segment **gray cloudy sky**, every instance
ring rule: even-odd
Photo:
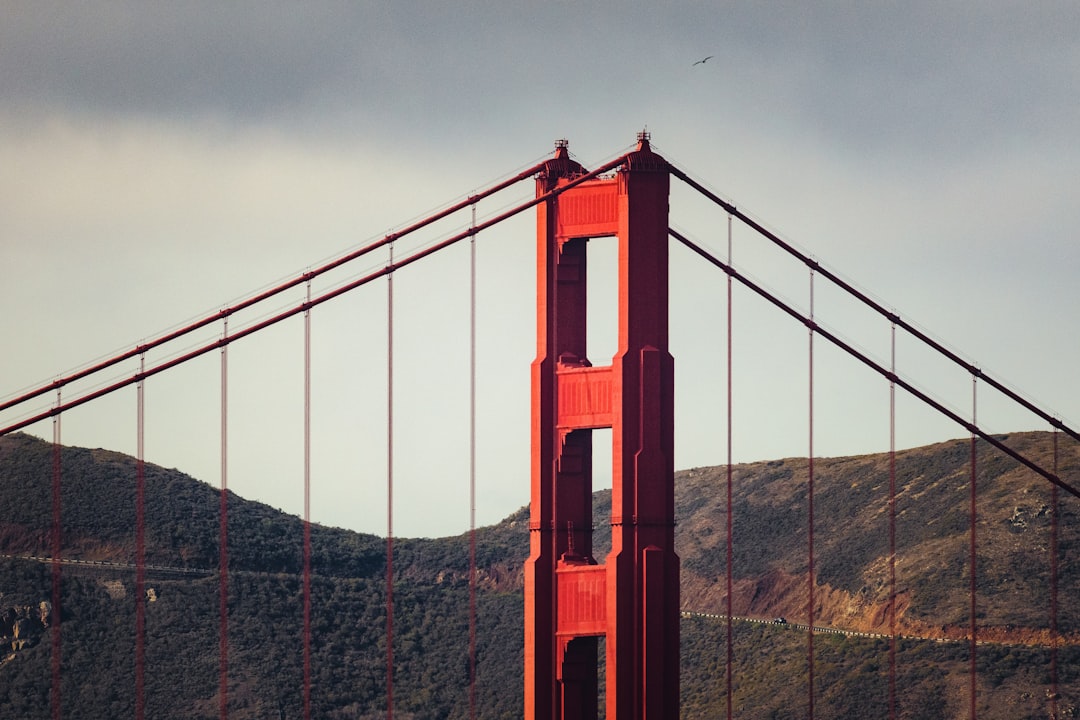
[[[127,346],[363,243],[549,154],[558,137],[589,167],[620,153],[646,125],[660,153],[981,366],[1075,423],[1080,423],[1080,335],[1072,325],[1080,302],[1080,142],[1080,9],[1075,3],[916,3],[867,9],[850,3],[558,2],[251,3],[4,2],[0,34],[0,323],[2,396]],[[395,432],[396,532],[427,535],[460,532],[467,524],[467,249],[463,247],[395,280]],[[313,519],[378,532],[385,528],[385,283],[314,312]],[[528,500],[528,366],[533,354],[533,227],[524,217],[478,241],[480,522],[494,522]],[[301,324],[296,321],[230,350],[230,486],[242,494],[299,513]],[[745,293],[736,292],[736,460],[806,454],[805,334]],[[672,343],[679,369],[677,468],[724,461],[724,280],[675,247]],[[182,374],[148,383],[147,459],[218,483],[217,359],[207,357]],[[815,442],[820,455],[887,450],[887,394],[881,385],[824,347],[819,354]],[[133,392],[64,416],[64,442],[134,451]],[[735,263],[805,307],[806,273],[736,229]],[[966,414],[971,408],[970,382],[899,341],[898,368]],[[888,328],[847,307],[818,283],[817,315],[879,357],[888,357]],[[726,219],[677,191],[672,197],[672,223],[726,253]],[[960,436],[964,432],[902,401],[897,435],[902,446]],[[981,394],[978,417],[996,432],[1042,427]],[[596,242],[596,305],[603,313],[610,249]],[[593,362],[605,364],[611,341],[599,331]]]

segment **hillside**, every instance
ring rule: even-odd
[[[1048,600],[1049,491],[1043,480],[985,447],[979,453],[979,637],[1037,645],[981,651],[980,698],[991,717],[1045,717],[1047,670]],[[148,579],[157,599],[147,606],[147,712],[160,717],[215,717],[217,706],[218,577],[208,573],[218,563],[218,490],[178,472],[147,465],[147,563],[196,570],[190,575],[152,571]],[[297,717],[301,709],[301,520],[230,495],[230,718]],[[901,633],[924,637],[962,637],[968,628],[968,441],[953,441],[897,453],[897,566]],[[318,718],[380,717],[385,704],[385,547],[382,538],[317,526],[313,530],[313,696]],[[468,537],[399,541],[395,545],[395,705],[398,718],[466,718]],[[879,632],[887,627],[887,455],[815,460],[817,625]],[[806,615],[806,460],[798,458],[740,465],[733,468],[735,615],[798,620]],[[65,565],[63,577],[63,704],[87,718],[131,715],[134,631],[133,572],[109,565]],[[477,534],[482,593],[478,605],[478,699],[485,719],[519,717],[521,704],[521,568],[528,549],[526,508]],[[124,564],[134,561],[134,459],[110,451],[64,448],[64,558]],[[18,651],[0,653],[0,716],[49,717],[49,632],[30,616],[50,595],[49,565],[20,559],[0,559],[0,610],[12,616],[0,633],[10,635],[20,613],[22,633]],[[724,609],[726,468],[697,468],[677,474],[677,547],[683,562],[683,608],[709,614]],[[0,437],[0,555],[24,557],[49,555],[51,445],[28,436]],[[799,701],[800,673],[805,671],[805,634],[777,627],[738,624],[737,693],[745,717],[785,716]],[[887,654],[879,641],[822,637],[815,654],[830,670],[817,673],[824,717],[850,716],[846,709],[879,700]],[[967,662],[966,645],[906,642],[898,657],[907,717],[930,717],[958,704]],[[683,717],[715,717],[723,702],[723,625],[689,617],[683,623]],[[1077,546],[1077,499],[1063,496],[1061,515],[1060,629],[1074,635],[1080,623],[1079,581],[1069,562]],[[1031,432],[1012,436],[1008,442],[1050,465],[1050,435]],[[601,559],[610,540],[603,531],[611,493],[596,493],[596,554]],[[1080,453],[1063,443],[1059,463],[1063,477],[1077,476]],[[1077,667],[1076,658],[1062,667],[1062,700],[1078,697],[1063,669]]]
[[[925,636],[961,636],[968,626],[970,441],[956,440],[900,452],[896,456],[896,565],[900,632]],[[985,443],[980,443],[977,458],[978,515],[977,528],[979,623],[988,638],[1023,640],[1022,630],[1038,633],[1048,627],[1049,597],[1050,485],[1042,478]],[[888,454],[815,459],[816,623],[866,631],[887,629],[888,575]],[[795,620],[807,617],[807,460],[796,458],[737,466],[733,471],[735,615],[780,616]],[[725,599],[716,588],[724,573],[726,513],[724,495],[727,468],[702,468],[680,473],[677,486],[679,528],[677,543],[683,562],[683,607],[718,613]],[[1067,570],[1080,536],[1080,499],[1062,493],[1059,516],[1061,564],[1059,598],[1080,597],[1080,576]],[[1052,437],[1044,432],[1004,436],[1011,447],[1052,468]],[[1080,446],[1061,442],[1058,463],[1062,478],[1080,478]],[[1063,602],[1059,609],[1059,630],[1068,633],[1080,632],[1080,604]]]

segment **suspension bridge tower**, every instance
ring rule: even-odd
[[[610,720],[672,720],[678,717],[679,671],[679,560],[674,550],[673,361],[668,349],[668,163],[650,149],[648,134],[641,133],[636,148],[612,176],[588,179],[539,204],[537,213],[538,285],[537,357],[532,366],[532,435],[530,553],[525,569],[525,717],[529,720],[595,720],[598,708],[598,638],[604,637],[606,716]],[[618,243],[618,349],[610,365],[594,366],[588,358],[586,343],[586,244],[590,238],[614,236]],[[592,429],[612,428],[612,470],[611,551],[600,565],[592,555]],[[537,180],[538,195],[569,185],[586,171],[570,158],[563,140]]]

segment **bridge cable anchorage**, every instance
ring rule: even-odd
[[[1021,406],[1064,432],[1074,439],[1080,442],[1080,431],[1068,426],[1058,418],[1047,412],[1001,382],[989,376],[973,364],[967,361],[858,289],[789,244],[728,202],[716,195],[679,168],[669,163],[669,170],[673,175],[737,218],[756,232],[804,264],[811,266],[832,283],[868,307],[900,327],[915,338],[962,368],[970,374],[976,374],[987,384]]]
[[[1064,481],[1057,475],[959,415],[902,378],[896,377],[895,383],[911,395],[960,426],[974,433],[981,439],[1075,497],[1080,498],[1080,489]],[[669,227],[669,234],[689,249],[800,323],[807,326],[810,320],[799,312],[692,241],[680,232]],[[882,366],[825,328],[817,324],[813,331],[888,380],[891,375],[890,370]]]
[[[394,441],[393,433],[394,375],[393,349],[394,339],[393,275],[394,261],[394,246],[392,242],[388,245],[387,284],[387,526],[386,549],[386,656],[387,720],[393,720],[393,592],[394,588],[393,571],[393,479]]]
[[[475,720],[477,711],[476,692],[477,591],[476,534],[476,436],[477,324],[476,233],[470,236],[470,304],[469,389],[469,600],[469,719]],[[471,229],[476,227],[476,207],[474,203],[471,209]]]
[[[61,427],[62,387],[56,386],[56,405],[57,411],[52,420],[53,437],[52,456],[52,526],[51,599],[52,603],[51,626],[51,711],[53,720],[61,720],[61,710],[61,560],[62,542],[61,533],[62,521],[61,516],[62,456]]]
[[[228,474],[228,343],[229,339],[228,322],[228,315],[223,315],[222,341],[220,345],[220,494],[219,511],[219,715],[222,720],[226,720],[228,715],[228,516],[227,482]]]
[[[394,241],[426,227],[505,189],[530,178],[543,171],[548,161],[544,160],[486,189],[414,223],[401,230],[386,235],[379,240],[344,255],[257,294],[238,303],[176,329],[126,351],[63,377],[56,379],[0,404],[0,413],[58,388],[92,375],[210,325],[234,313],[244,310],[369,254]],[[0,434],[6,434],[12,430],[4,429]]]
[[[142,377],[149,377],[187,362],[211,351],[256,333],[304,311],[306,306],[311,308],[338,297],[447,248],[474,234],[487,229],[555,197],[585,182],[622,165],[626,159],[624,155],[549,191],[524,201],[496,216],[480,223],[474,228],[458,233],[392,264],[317,296],[307,303],[301,303],[228,335],[150,368],[142,373]],[[6,435],[62,412],[95,400],[136,382],[136,378],[130,377],[89,392],[63,404],[0,428],[0,436]],[[225,320],[238,306],[228,311],[224,310],[212,316],[214,320]],[[47,386],[51,390],[75,378],[72,376]],[[18,403],[13,402],[1,407],[0,411]],[[387,238],[399,237],[404,233],[400,232]],[[383,247],[388,243],[380,241],[379,247]],[[141,346],[147,348],[153,345],[148,343]]]
[[[303,380],[304,393],[303,420],[303,451],[304,473],[303,502],[304,511],[303,528],[303,715],[305,720],[311,720],[311,648],[312,634],[311,629],[312,591],[311,584],[312,556],[310,500],[311,494],[311,312],[310,306],[311,296],[311,278],[306,281],[303,346],[304,357]]]

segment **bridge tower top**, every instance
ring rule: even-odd
[[[679,599],[679,562],[674,550],[673,361],[668,351],[668,163],[652,151],[645,131],[613,176],[589,179],[540,204],[537,211],[537,356],[532,366],[532,484],[529,558],[526,564],[526,719],[592,720],[597,714],[597,638],[605,637],[607,718],[657,720],[678,715]],[[587,241],[610,236],[618,242],[618,350],[609,365],[594,365],[589,358],[586,337]],[[612,549],[602,565],[592,555],[592,429],[612,428]],[[536,180],[538,195],[568,184],[586,171],[570,157],[563,140]]]

